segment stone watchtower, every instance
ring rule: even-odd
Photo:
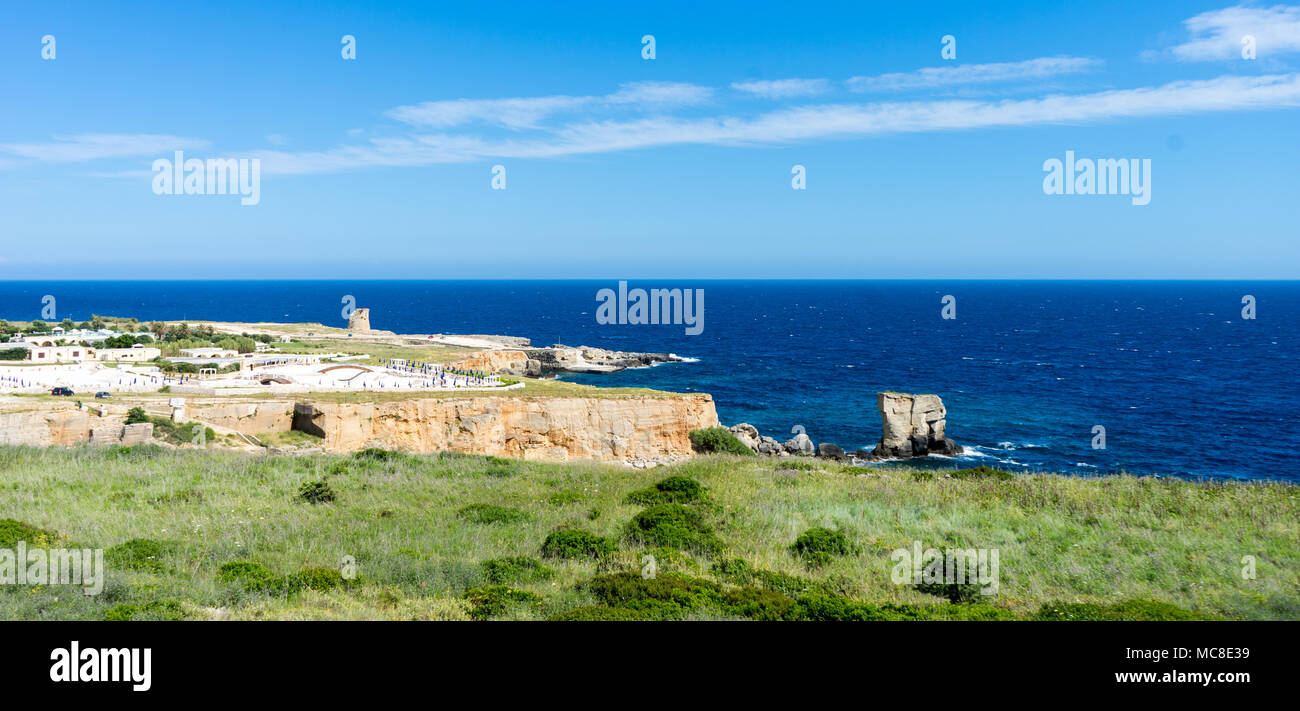
[[[371,331],[368,308],[355,308],[349,317],[348,324],[348,330],[355,332],[367,332]]]

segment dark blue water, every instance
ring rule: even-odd
[[[198,282],[0,282],[0,316],[14,321],[38,318],[45,293],[57,297],[58,317],[82,321],[92,314],[129,315],[145,320],[313,321],[341,327],[344,294],[370,309],[373,327],[394,331],[524,335],[540,346],[556,343],[679,353],[699,360],[599,376],[571,376],[574,381],[713,393],[723,423],[750,422],[766,434],[786,439],[794,426],[803,426],[815,441],[870,449],[879,437],[876,391],[937,392],[949,407],[949,435],[974,451],[961,462],[1090,474],[1124,470],[1136,473],[1296,480],[1294,457],[1300,450],[1300,386],[1296,385],[1300,306],[1300,282],[688,281],[675,282],[634,281],[631,286],[705,289],[705,330],[698,336],[685,335],[683,326],[609,326],[596,323],[596,291],[617,283],[576,281]],[[941,319],[941,297],[956,296],[957,319]],[[1242,296],[1257,297],[1257,319],[1242,319]],[[1092,448],[1095,425],[1106,427],[1106,449]]]

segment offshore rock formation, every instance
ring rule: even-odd
[[[916,457],[931,454],[953,455],[962,453],[962,448],[946,436],[945,427],[946,409],[938,395],[915,395],[891,392],[880,392],[878,396],[878,406],[882,419],[882,438],[871,454],[880,458]]]
[[[760,434],[752,424],[741,423],[727,429],[743,444],[757,454],[768,456],[814,456],[841,461],[868,460],[922,456],[929,454],[955,455],[962,453],[962,448],[946,436],[946,409],[937,395],[919,395],[885,392],[878,394],[878,404],[883,424],[881,441],[872,452],[860,450],[848,452],[833,443],[814,444],[807,434],[801,432],[784,443]]]
[[[374,446],[417,453],[447,451],[512,457],[540,461],[597,460],[636,463],[670,461],[692,455],[689,431],[718,425],[715,407],[710,395],[701,394],[671,397],[607,398],[539,398],[483,397],[420,399],[370,403],[298,403],[292,428],[322,437],[325,450],[347,452]]]
[[[584,346],[572,347],[557,344],[549,348],[531,349],[527,351],[528,357],[539,362],[541,372],[602,373],[618,372],[630,367],[645,367],[664,362],[681,362],[687,359],[668,353],[651,353],[612,351]]]

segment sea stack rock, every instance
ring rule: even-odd
[[[349,317],[348,324],[348,330],[352,332],[371,332],[371,327],[369,317],[369,308],[355,308]]]
[[[961,453],[962,448],[954,442],[946,438],[945,429],[946,410],[941,399],[936,395],[925,394],[917,395],[892,392],[878,393],[878,406],[882,419],[882,438],[872,454],[878,457],[894,458],[924,456],[928,454],[956,455]]]

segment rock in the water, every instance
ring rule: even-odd
[[[961,446],[946,438],[945,427],[946,409],[938,395],[917,395],[889,392],[878,393],[878,405],[882,419],[882,438],[872,454],[878,457],[908,457],[938,454],[952,455],[961,453]]]
[[[843,460],[847,458],[845,451],[841,448],[833,444],[827,443],[818,444],[817,453],[819,457],[834,459],[839,460]]]
[[[784,449],[791,454],[798,455],[812,455],[816,451],[812,441],[806,434],[800,433],[783,444]]]

